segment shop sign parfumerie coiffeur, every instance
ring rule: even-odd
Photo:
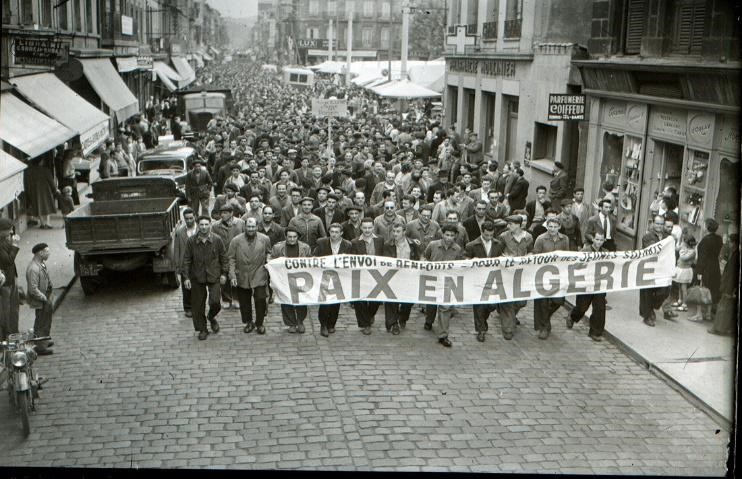
[[[53,36],[33,35],[16,36],[12,41],[12,50],[15,64],[20,65],[54,66],[59,63],[65,63],[69,57],[69,43]]]
[[[585,95],[577,94],[550,94],[548,108],[548,121],[585,120]]]

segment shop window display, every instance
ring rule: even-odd
[[[714,211],[714,218],[721,224],[720,234],[727,236],[734,233],[739,233],[740,204],[740,170],[739,172],[740,165],[738,160],[727,157],[722,157],[719,164],[719,188]]]
[[[626,135],[622,135],[605,132],[603,139],[603,158],[601,164],[600,175],[601,189],[608,185],[612,185],[612,196],[617,199],[614,212],[618,220],[617,229],[632,236],[636,234],[637,226],[642,176],[643,158],[643,147],[641,138]],[[604,191],[600,198],[594,198],[594,204],[609,192]]]
[[[709,153],[693,150],[688,150],[688,155],[682,180],[682,187],[679,206],[681,225],[690,227],[696,237],[701,235],[701,226],[704,220],[704,201],[708,180]]]

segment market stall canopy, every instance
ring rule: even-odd
[[[195,73],[184,57],[180,56],[172,56],[171,60],[181,79],[178,83],[179,88],[183,88],[191,83],[195,80]]]
[[[9,92],[1,94],[0,123],[0,139],[26,154],[30,158],[34,158],[44,153],[74,137],[76,133],[55,120],[43,114]]]
[[[117,69],[120,73],[130,72],[138,69],[137,57],[116,57]]]
[[[190,53],[186,55],[186,59],[189,60],[194,60],[196,63],[197,68],[203,68],[205,64],[204,65],[203,59],[200,53]]]
[[[109,116],[92,105],[68,87],[51,72],[12,78],[19,92],[41,110],[78,134],[84,155],[88,154],[105,141],[109,134]]]
[[[415,83],[422,86],[441,93],[443,92],[445,71],[445,61],[431,61],[423,63],[415,63],[408,68],[408,75],[410,80]]]
[[[406,79],[389,82],[389,83],[371,89],[373,92],[382,97],[395,98],[404,98],[408,99],[417,98],[425,98],[442,96],[441,94],[432,90],[416,84]]]
[[[92,58],[90,59],[79,59],[83,66],[83,70],[84,74],[95,91],[104,103],[115,113],[118,123],[122,124],[132,116],[139,112],[139,106],[137,98],[133,95],[117,72],[108,58]]]
[[[178,73],[174,71],[171,67],[163,62],[159,61],[155,61],[153,64],[153,69],[156,73],[161,82],[171,91],[177,90],[178,88],[174,82],[179,82],[183,80]]]
[[[28,166],[3,150],[0,150],[0,208],[4,207],[17,198],[24,189],[23,172]]]

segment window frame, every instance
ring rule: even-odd
[[[374,28],[362,28],[361,43],[364,48],[369,48],[373,46],[374,36]]]

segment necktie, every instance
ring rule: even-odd
[[[604,216],[602,220],[602,226],[604,233],[606,237],[606,239],[608,234],[607,225],[607,218]]]

